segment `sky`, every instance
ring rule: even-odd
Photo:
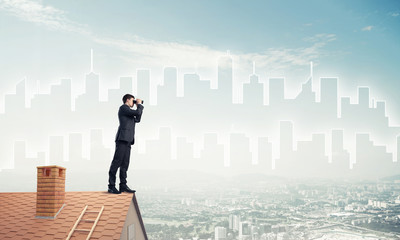
[[[138,68],[150,68],[154,77],[153,88],[161,82],[162,69],[166,66],[178,66],[180,73],[197,71],[205,79],[210,79],[216,87],[216,66],[218,58],[229,50],[234,60],[235,80],[240,91],[240,83],[247,81],[254,61],[262,82],[270,77],[283,76],[287,80],[288,97],[294,97],[309,74],[309,61],[314,62],[314,90],[319,90],[318,77],[338,77],[340,82],[340,95],[357,97],[357,86],[371,86],[371,97],[387,101],[387,110],[393,124],[400,124],[400,76],[400,1],[254,1],[221,0],[217,1],[98,1],[34,1],[20,0],[12,1],[0,0],[0,112],[4,110],[4,94],[15,92],[15,84],[25,78],[29,91],[27,101],[37,92],[45,93],[51,84],[57,83],[63,78],[71,78],[73,85],[73,94],[83,93],[84,76],[90,71],[90,49],[94,49],[94,71],[101,76],[103,99],[108,87],[116,87],[119,76],[134,76]]]

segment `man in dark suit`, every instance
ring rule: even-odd
[[[109,176],[108,193],[120,194],[122,192],[128,192],[133,193],[136,191],[131,189],[127,186],[127,172],[129,165],[131,145],[134,145],[135,125],[136,123],[140,122],[141,117],[143,110],[142,100],[140,99],[135,100],[134,96],[130,94],[124,95],[122,100],[124,104],[119,108],[118,115],[119,121],[119,125],[115,140],[116,146],[115,152],[109,171]],[[116,177],[116,173],[119,167],[120,171],[120,186],[119,190],[115,187]],[[132,109],[135,103],[136,102],[137,110]]]

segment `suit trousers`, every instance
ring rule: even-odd
[[[127,173],[129,165],[130,159],[131,144],[129,142],[123,141],[116,141],[116,146],[114,155],[109,171],[109,187],[111,187],[115,186],[116,180],[116,173],[119,167],[120,185],[121,186],[126,185],[127,181],[126,179],[127,177]]]

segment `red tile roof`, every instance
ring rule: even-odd
[[[0,193],[0,239],[66,239],[69,233],[86,205],[88,205],[87,211],[100,211],[101,207],[104,206],[104,210],[98,222],[90,239],[119,239],[123,228],[131,201],[133,201],[136,209],[138,210],[136,199],[134,194],[123,193],[118,195],[104,192],[66,192],[65,201],[65,205],[55,219],[43,219],[35,217],[36,211],[36,192],[30,192],[26,193]],[[71,239],[86,239],[88,233],[75,231]],[[76,227],[80,229],[90,229],[93,223],[89,222],[82,222]],[[98,215],[95,213],[86,213],[84,219],[95,219]],[[141,227],[145,233],[139,210],[137,211],[140,219]]]

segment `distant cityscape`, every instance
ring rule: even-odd
[[[15,94],[6,94],[5,99],[5,113],[0,115],[0,123],[3,127],[0,139],[1,146],[0,179],[6,178],[10,174],[29,174],[36,165],[55,164],[65,166],[75,173],[90,166],[94,174],[108,168],[114,149],[114,138],[118,126],[117,111],[122,102],[121,97],[127,92],[146,100],[142,122],[137,125],[136,142],[131,155],[134,169],[194,169],[212,173],[232,172],[237,173],[255,172],[287,176],[338,177],[356,177],[376,178],[399,174],[400,126],[389,126],[385,100],[370,99],[370,87],[359,87],[356,104],[348,97],[338,95],[338,78],[320,78],[320,101],[317,101],[312,86],[313,81],[312,66],[309,79],[303,83],[300,93],[293,99],[285,98],[285,78],[268,78],[268,84],[261,83],[254,67],[248,83],[243,84],[243,103],[233,103],[233,57],[228,53],[218,59],[218,89],[211,88],[210,81],[202,79],[198,73],[183,74],[183,82],[179,82],[179,69],[165,66],[163,84],[158,86],[157,93],[150,91],[151,73],[150,69],[138,69],[135,77],[120,77],[118,89],[108,89],[108,101],[99,101],[100,75],[94,72],[92,62],[90,73],[86,75],[84,93],[73,100],[71,94],[71,79],[62,79],[60,83],[52,85],[49,94],[36,93],[26,108],[26,85],[24,80],[17,84]],[[178,84],[183,84],[183,96],[177,96]],[[156,104],[148,104],[154,98],[158,99]]]
[[[0,170],[1,191],[36,191],[36,165],[60,165],[67,168],[66,191],[102,191],[106,189],[108,169],[114,149],[114,139],[118,124],[117,112],[123,95],[130,92],[145,101],[144,115],[136,130],[136,142],[132,150],[128,181],[136,190],[147,233],[150,239],[209,240],[267,240],[386,239],[398,239],[400,235],[400,205],[399,170],[400,126],[389,126],[385,101],[370,99],[370,87],[358,87],[358,101],[339,95],[338,78],[320,78],[320,100],[316,102],[316,93],[312,90],[313,77],[312,72],[297,96],[291,100],[285,97],[285,78],[268,78],[268,84],[261,83],[254,69],[247,83],[243,85],[243,103],[233,103],[233,56],[227,54],[218,60],[218,89],[211,88],[210,81],[203,79],[198,73],[182,74],[183,82],[179,81],[179,69],[165,66],[163,82],[157,89],[157,93],[150,91],[151,70],[139,68],[135,77],[120,77],[118,89],[108,89],[108,101],[99,101],[100,75],[91,70],[85,80],[85,92],[73,100],[71,79],[62,79],[60,83],[52,85],[49,94],[37,93],[26,106],[26,82],[22,81],[16,85],[16,93],[5,95],[5,111],[0,117],[2,132],[0,139]],[[176,90],[181,87],[184,91],[182,96]]]
[[[245,175],[241,175],[231,179],[219,180],[204,186],[197,185],[193,189],[183,185],[175,188],[162,190],[155,186],[141,189],[141,199],[143,216],[148,234],[150,239],[169,239],[192,240],[212,239],[219,240],[304,240],[313,239],[317,240],[330,239],[352,240],[399,239],[400,235],[400,197],[399,178],[387,178],[380,181],[365,182],[361,181],[354,182],[323,180],[308,181]]]

